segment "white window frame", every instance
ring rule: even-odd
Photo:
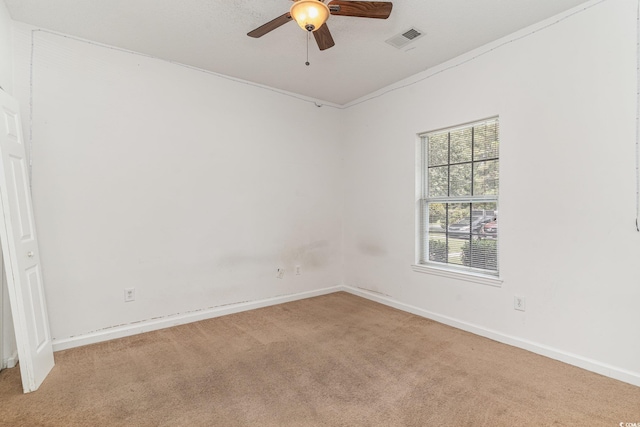
[[[496,116],[455,126],[438,129],[418,134],[416,145],[416,226],[415,258],[411,269],[417,272],[424,273],[487,285],[500,287],[503,281],[500,276],[500,260],[498,259],[498,269],[495,273],[482,269],[452,264],[446,264],[424,260],[422,255],[429,238],[429,230],[423,226],[429,221],[424,221],[423,215],[428,215],[428,210],[423,209],[427,202],[461,203],[478,203],[487,202],[496,203],[496,210],[498,210],[499,202],[499,195],[492,196],[438,197],[427,198],[427,190],[426,186],[427,180],[425,175],[428,169],[427,154],[427,136],[443,132],[450,132],[479,125],[486,122],[495,120],[499,122],[499,117]],[[498,235],[498,247],[500,244],[500,236]],[[498,257],[500,253],[498,249]]]

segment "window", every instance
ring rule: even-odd
[[[499,127],[497,117],[480,122],[420,135],[422,154],[421,181],[422,187],[419,214],[419,264],[493,275],[498,275],[498,193],[499,171]]]

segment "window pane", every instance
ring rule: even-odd
[[[450,244],[457,239],[469,239],[471,232],[471,205],[467,203],[457,204],[451,203],[453,204],[447,204],[448,214],[447,234],[449,238]]]
[[[498,160],[491,160],[474,163],[473,191],[474,195],[498,195],[498,177],[499,169]]]
[[[496,203],[474,203],[472,206],[472,216],[471,231],[474,239],[476,238],[484,236],[484,226],[497,219],[497,207]]]
[[[440,167],[433,167],[428,169],[428,197],[444,196],[448,196],[448,166],[444,166]]]
[[[473,215],[497,215],[497,202],[484,202],[482,203],[473,203],[472,206]]]
[[[428,138],[428,165],[433,166],[446,165],[448,162],[448,132],[438,134],[430,135]]]
[[[466,241],[461,239],[450,238],[448,241],[448,263],[461,265],[463,264],[462,259],[462,249]]]
[[[446,238],[443,234],[442,236],[438,235],[439,236],[430,236],[429,243],[429,261],[439,262],[443,263],[447,263],[447,251]]]
[[[459,130],[453,131],[450,134],[451,141],[450,146],[450,163],[470,162],[472,159],[472,134],[471,127]]]
[[[450,196],[467,196],[471,195],[471,172],[472,168],[470,163],[466,164],[454,165],[450,165]]]
[[[422,206],[422,218],[424,218],[423,226],[424,234],[424,242],[428,242],[422,250],[421,257],[421,261],[431,261],[447,263],[446,238],[446,205],[441,203],[429,203],[425,202]]]
[[[497,271],[497,240],[472,239],[467,245],[470,249],[470,264],[465,263],[465,265],[469,265],[474,268],[486,269],[487,270]],[[464,256],[466,257],[469,251],[468,250],[464,252]]]
[[[447,210],[448,220],[449,225],[460,221],[465,218],[470,218],[471,205],[468,203],[446,203]]]
[[[428,230],[430,234],[445,233],[446,231],[446,204],[442,203],[430,203],[428,207],[429,215]]]
[[[498,158],[499,141],[498,140],[498,121],[493,121],[474,127],[474,161]]]

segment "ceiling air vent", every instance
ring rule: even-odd
[[[424,36],[425,35],[422,31],[415,28],[410,28],[410,29],[402,33],[392,37],[385,42],[399,49],[404,47],[410,43]]]

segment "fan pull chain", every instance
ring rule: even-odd
[[[308,66],[310,65],[309,58],[309,44],[311,31],[307,31],[307,53],[305,65]]]

